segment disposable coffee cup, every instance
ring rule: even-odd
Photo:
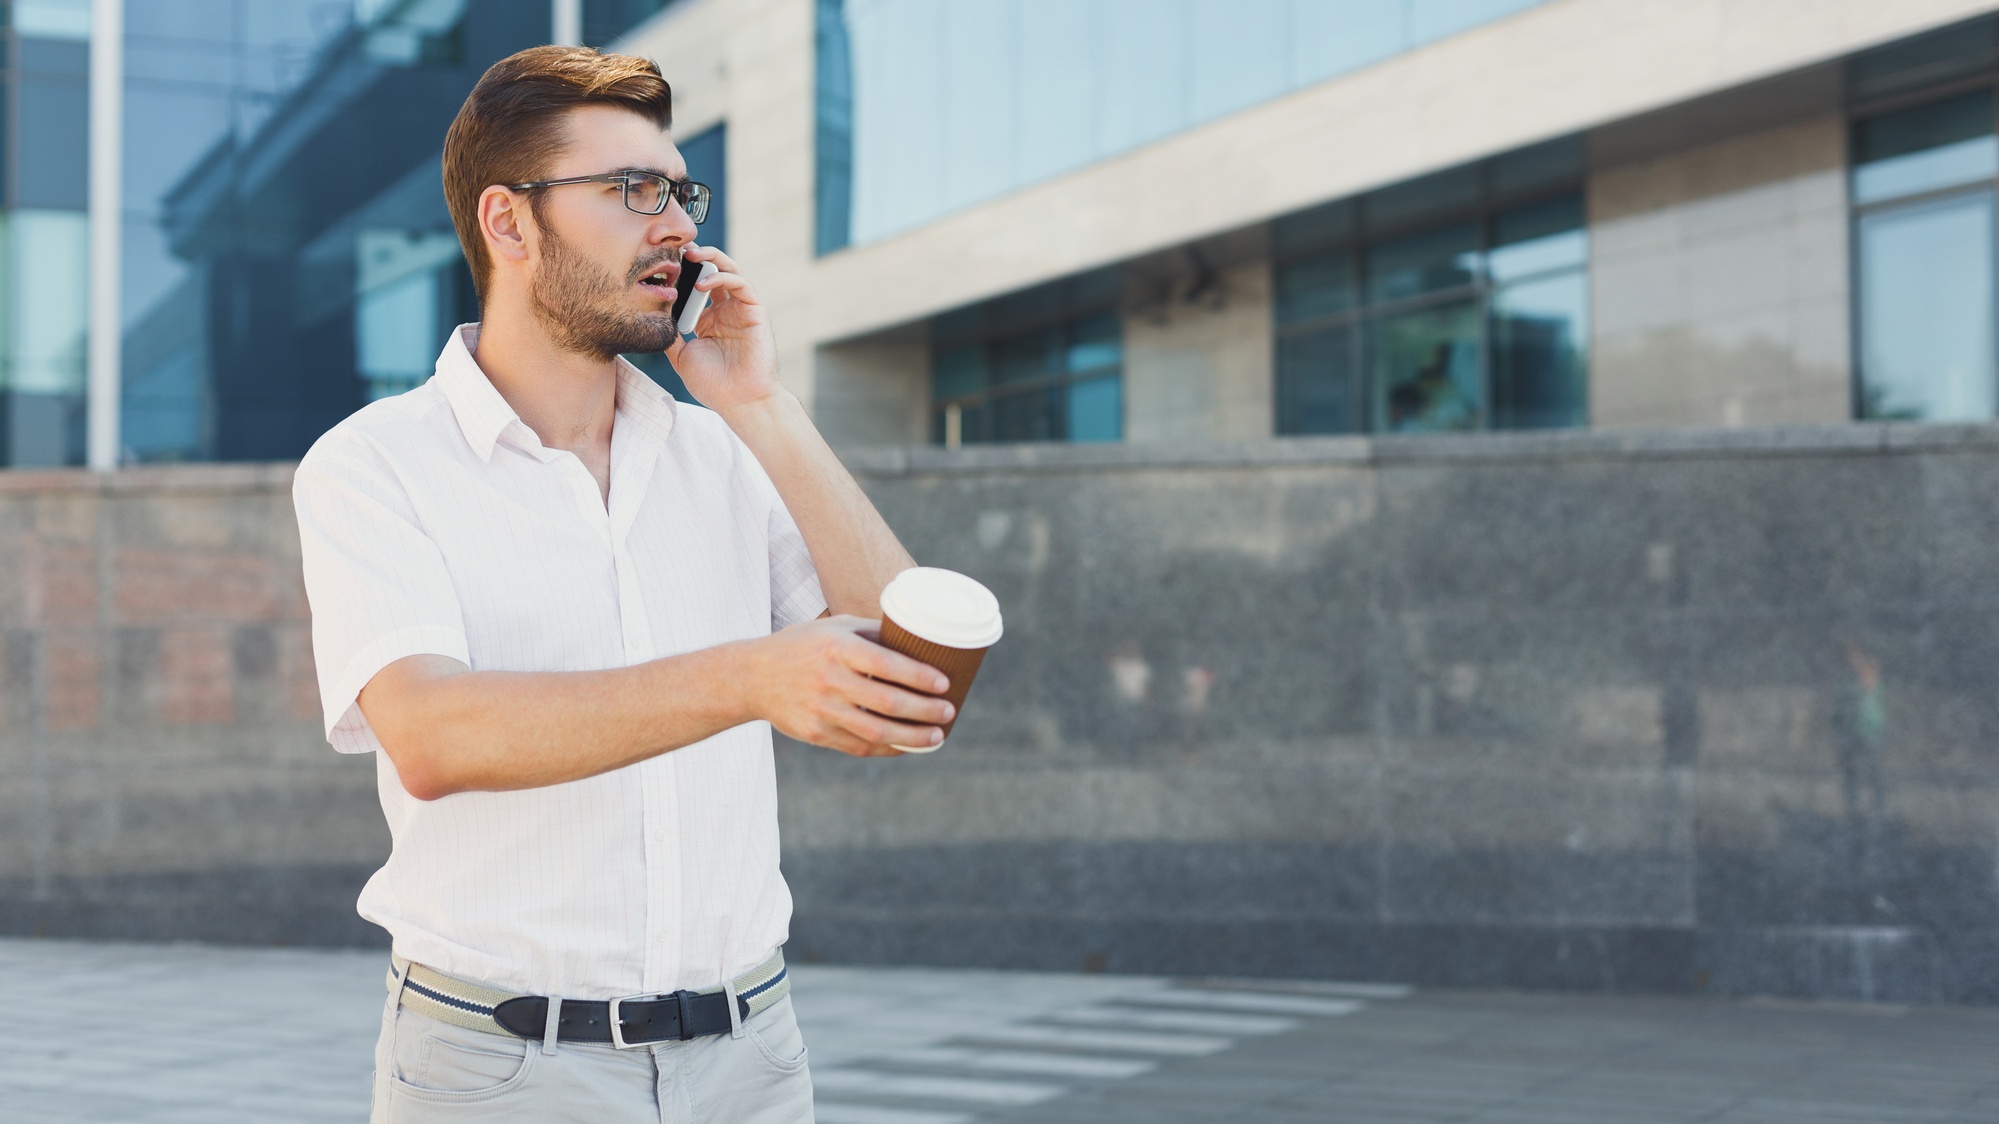
[[[881,593],[882,620],[880,638],[884,646],[938,669],[950,680],[944,696],[954,706],[954,719],[942,727],[947,740],[988,648],[1000,639],[1003,630],[998,601],[986,587],[968,576],[940,568],[920,567],[901,572]],[[906,752],[928,753],[940,746],[894,746]]]

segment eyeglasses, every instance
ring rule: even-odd
[[[712,190],[706,185],[690,180],[674,180],[651,172],[627,171],[551,180],[509,184],[511,190],[522,191],[578,183],[616,184],[620,187],[624,206],[635,213],[651,216],[663,213],[670,200],[678,200],[692,221],[698,225],[705,220],[712,198]]]

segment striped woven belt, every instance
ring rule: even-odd
[[[444,1022],[468,1029],[523,1038],[609,1044],[622,1048],[726,1032],[780,1001],[790,991],[781,949],[763,964],[720,987],[658,995],[640,995],[611,1000],[564,1000],[505,992],[461,980],[394,956],[387,986],[399,995],[399,1005]],[[553,1008],[555,1034],[550,1034],[549,1014]]]

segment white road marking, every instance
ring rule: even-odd
[[[1039,1026],[1013,1025],[978,1030],[959,1035],[963,1039],[1017,1044],[1048,1048],[1070,1048],[1116,1052],[1181,1056],[1198,1056],[1216,1053],[1233,1046],[1233,1040],[1214,1036],[1126,1033]]]
[[[1046,1018],[1066,1023],[1128,1027],[1145,1030],[1187,1031],[1200,1033],[1254,1035],[1274,1034],[1294,1029],[1299,1025],[1296,1020],[1264,1016],[1215,1014],[1094,1006],[1054,1012]]]
[[[1225,978],[1210,978],[1200,981],[1205,985],[1220,988],[1230,988],[1262,994],[1291,994],[1347,997],[1370,1000],[1398,1000],[1413,994],[1414,988],[1409,985],[1380,983],[1287,980],[1281,981]]]
[[[1166,990],[1138,993],[1118,998],[1120,1003],[1200,1009],[1209,1009],[1329,1018],[1342,1017],[1362,1010],[1365,1005],[1361,1000],[1250,992],[1209,990],[1194,988],[1175,988]]]
[[[1158,1063],[1148,1060],[1010,1050],[983,1050],[960,1047],[933,1047],[904,1051],[887,1057],[899,1064],[924,1065],[1004,1072],[1112,1080],[1128,1079],[1155,1069]]]
[[[815,1101],[814,1116],[818,1124],[969,1124],[973,1117],[963,1114],[922,1111]]]
[[[1063,1086],[1032,1083],[904,1074],[845,1068],[814,1071],[813,1080],[815,1090],[873,1096],[907,1097],[1015,1105],[1034,1104],[1057,1097],[1066,1091]]]

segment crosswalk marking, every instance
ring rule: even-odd
[[[1332,1018],[1352,1014],[1366,1006],[1361,1000],[1253,992],[1224,991],[1194,988],[1174,988],[1157,991],[1137,993],[1119,998],[1118,1003],[1208,1009]]]
[[[1192,985],[1183,985],[1188,991],[1206,988],[1228,989],[1259,994],[1292,994],[1328,996],[1387,1001],[1406,998],[1415,991],[1410,985],[1400,984],[1335,981],[1301,981],[1289,980],[1278,983],[1266,980],[1217,978],[1209,978]]]
[[[1144,1030],[1185,1031],[1219,1034],[1266,1035],[1295,1029],[1299,1024],[1293,1019],[1251,1015],[1233,1015],[1137,1009],[1105,1006],[1092,1006],[1055,1012],[1046,1017],[1060,1022],[1127,1027]]]
[[[959,1113],[910,1110],[863,1105],[817,1102],[814,1106],[814,1116],[818,1124],[969,1124],[974,1117]]]
[[[1001,1026],[976,1031],[960,1036],[966,1039],[1044,1047],[1067,1047],[1115,1052],[1183,1056],[1200,1056],[1222,1051],[1233,1045],[1233,1039],[1211,1036],[1126,1033],[1039,1026]]]
[[[1110,1080],[1128,1079],[1155,1069],[1158,1063],[1148,1060],[1034,1052],[1005,1049],[983,1050],[960,1047],[933,1047],[902,1051],[892,1058],[900,1065],[946,1067],[1004,1072]]]
[[[1022,1021],[958,1031],[950,1038],[914,1043],[814,1071],[817,1119],[826,1124],[973,1124],[995,1109],[1043,1103],[1071,1092],[1071,1082],[1127,1080],[1159,1068],[1161,1058],[1204,1056],[1227,1050],[1245,1036],[1277,1034],[1297,1028],[1302,1020],[1346,1017],[1364,1008],[1369,999],[1400,999],[1408,990],[1387,985],[1286,985],[1281,989],[1253,981],[1152,982],[1126,993],[1100,996],[1093,1003],[1017,1015]],[[919,1107],[893,1107],[898,1100],[914,1101]],[[948,1111],[960,1105],[971,1113]]]
[[[1061,1086],[1034,1083],[906,1074],[847,1068],[838,1068],[814,1072],[813,1079],[815,1089],[829,1092],[894,1097],[908,1097],[996,1104],[1023,1105],[1038,1103],[1060,1095],[1066,1090]]]

